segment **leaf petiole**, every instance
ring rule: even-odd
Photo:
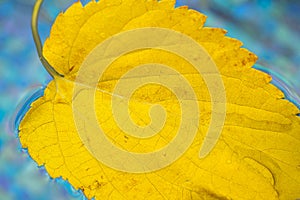
[[[31,26],[33,38],[35,43],[38,55],[41,62],[48,73],[54,78],[57,76],[63,77],[64,76],[60,74],[51,66],[43,55],[42,50],[43,47],[42,46],[41,40],[38,31],[38,17],[41,5],[43,2],[43,0],[37,0],[34,6],[32,16]]]

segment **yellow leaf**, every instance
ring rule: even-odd
[[[76,189],[82,189],[87,198],[106,199],[253,199],[280,199],[287,200],[300,198],[300,118],[296,116],[299,112],[297,107],[285,99],[283,93],[270,83],[271,76],[251,68],[257,59],[254,54],[242,48],[240,41],[226,37],[223,29],[203,27],[206,18],[203,14],[185,7],[174,8],[174,0],[157,0],[102,0],[98,2],[92,1],[84,7],[78,2],[74,4],[64,13],[58,16],[52,28],[50,36],[45,42],[43,54],[56,71],[65,77],[55,76],[45,89],[44,96],[34,102],[20,124],[19,135],[23,148],[27,148],[30,155],[40,165],[44,165],[50,176],[54,178],[59,177],[69,181]],[[226,92],[226,117],[219,138],[211,152],[203,158],[199,158],[199,152],[211,124],[213,104],[209,88],[205,79],[187,59],[165,49],[146,48],[129,52],[118,57],[103,73],[96,85],[95,98],[95,106],[81,101],[83,119],[89,107],[95,107],[95,114],[98,124],[113,145],[125,151],[140,154],[158,151],[175,139],[181,125],[181,120],[192,121],[199,118],[196,135],[188,149],[172,163],[159,169],[136,173],[115,169],[97,159],[86,143],[95,143],[95,139],[81,137],[80,132],[88,131],[88,120],[84,119],[81,125],[76,123],[73,101],[80,96],[89,96],[89,85],[83,84],[80,92],[74,94],[74,88],[81,84],[77,79],[86,58],[100,43],[121,32],[143,28],[155,27],[166,29],[186,35],[204,48],[217,67]],[[196,96],[195,101],[200,110],[197,115],[191,115],[188,120],[181,118],[184,100],[180,101],[174,92],[181,84],[177,83],[178,74],[172,74],[167,71],[159,77],[155,68],[148,67],[136,72],[140,76],[122,77],[128,72],[132,72],[137,66],[156,63],[175,69],[190,85]],[[118,124],[113,113],[121,109],[121,103],[114,112],[112,102],[114,98],[129,98],[129,117],[121,116]],[[149,82],[134,90],[131,96],[123,96],[115,91],[121,78],[124,82],[121,93],[140,82]],[[134,133],[135,129],[129,126],[129,118],[141,129],[145,130],[138,137],[121,128],[123,124]],[[110,159],[120,165],[129,165],[126,160],[121,160],[118,156],[112,154]],[[176,86],[173,90],[161,84],[153,83],[152,80],[163,80]],[[185,135],[195,127],[185,126]],[[153,122],[159,125],[146,129]],[[148,161],[159,165],[159,160]],[[153,105],[159,104],[160,108],[154,109]],[[192,109],[187,113],[195,113]]]

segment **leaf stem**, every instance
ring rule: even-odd
[[[34,6],[32,16],[31,26],[33,38],[35,43],[38,55],[41,62],[48,73],[54,78],[57,76],[63,77],[64,76],[60,74],[51,66],[43,55],[42,50],[43,47],[42,46],[41,40],[38,31],[38,17],[40,10],[41,5],[43,2],[43,0],[37,0]]]

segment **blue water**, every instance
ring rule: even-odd
[[[20,146],[15,129],[24,113],[28,110],[30,103],[43,94],[43,89],[51,78],[42,67],[36,54],[34,45],[31,35],[30,22],[33,0],[0,0],[0,131],[0,199],[8,200],[13,199],[42,199],[46,200],[55,199],[84,199],[82,193],[73,189],[70,185],[60,179],[50,179],[43,167],[38,168],[36,164]],[[242,40],[245,47],[256,53],[260,58],[255,67],[268,73],[273,76],[273,83],[283,90],[287,98],[300,106],[300,45],[300,18],[300,2],[296,1],[256,0],[258,1],[234,0],[229,1],[217,0],[190,0],[188,1],[178,1],[178,5],[188,4],[192,8],[200,10],[208,16],[207,26],[222,27],[229,31],[228,35]],[[51,24],[57,14],[76,0],[45,0],[41,15],[40,26],[41,35],[43,40],[48,36]]]

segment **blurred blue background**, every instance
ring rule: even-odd
[[[51,180],[43,168],[38,168],[35,162],[21,149],[14,126],[14,120],[16,112],[31,94],[46,85],[50,78],[39,62],[31,35],[30,24],[31,16],[34,0],[0,0],[0,200],[18,199],[43,200],[57,199],[84,199],[82,192],[74,191],[70,185],[59,179]],[[209,17],[205,26],[220,27],[228,30],[228,35],[239,39],[244,42],[244,46],[257,54],[260,59],[257,67],[269,73],[275,78],[274,83],[282,88],[290,99],[299,102],[300,86],[300,1],[296,0],[283,1],[263,0],[179,0],[176,5],[187,5],[204,13]],[[72,4],[76,0],[46,0],[42,8],[39,25],[42,41],[48,36],[51,25],[57,14]],[[84,5],[87,0],[83,1]]]

